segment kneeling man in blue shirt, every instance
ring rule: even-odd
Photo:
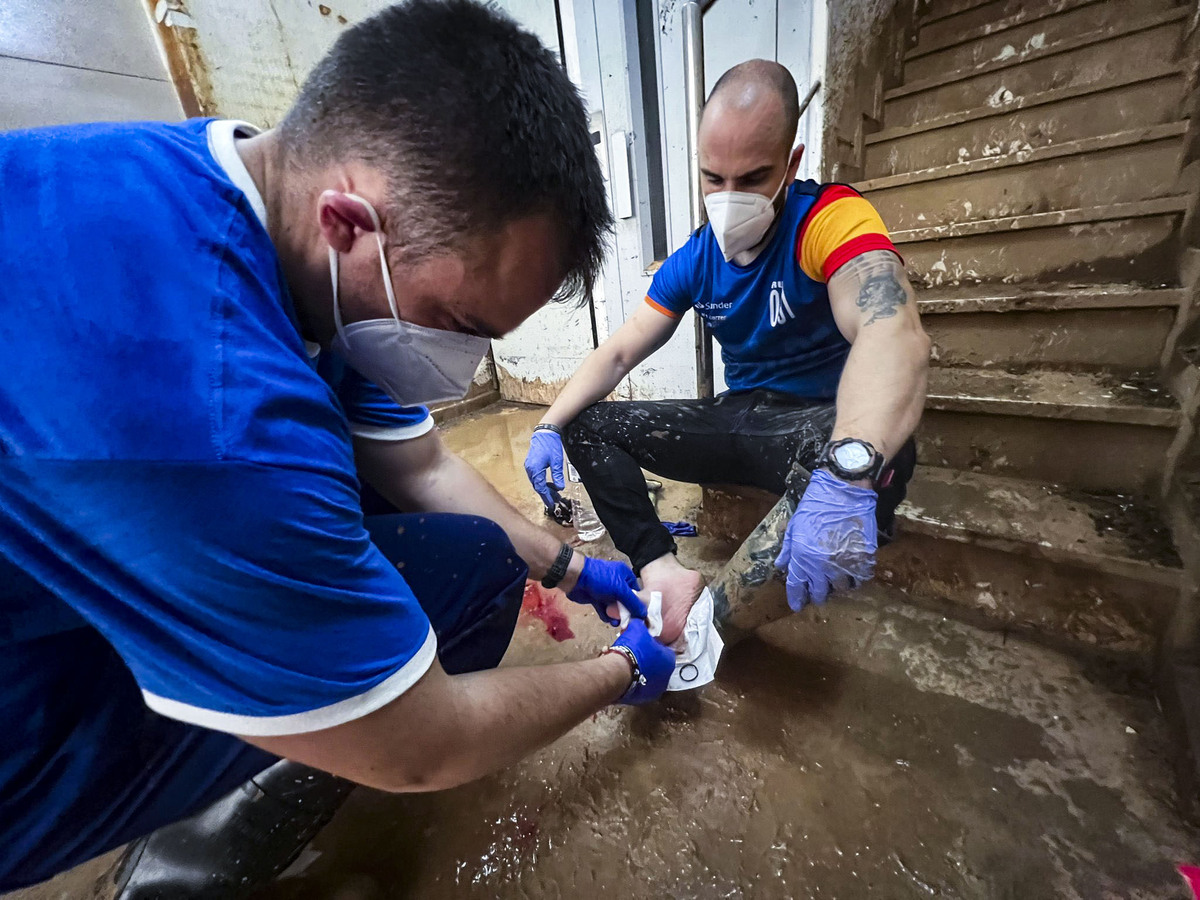
[[[558,294],[586,293],[597,273],[610,215],[581,100],[556,58],[506,17],[470,0],[410,0],[346,30],[311,74],[279,127],[266,132],[232,121],[81,126],[0,134],[0,346],[0,876],[0,893],[30,884],[136,838],[122,875],[121,897],[233,897],[287,865],[354,782],[400,792],[454,786],[513,762],[612,702],[645,702],[663,692],[675,658],[636,620],[602,657],[557,666],[495,670],[512,634],[527,573],[608,615],[614,602],[646,615],[627,565],[583,558],[522,517],[476,472],[442,445],[424,404],[463,396],[488,345]]]

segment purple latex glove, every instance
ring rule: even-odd
[[[696,525],[685,521],[678,521],[662,520],[662,524],[671,535],[676,536],[696,536],[698,532]]]
[[[554,508],[556,500],[547,484],[546,469],[550,469],[554,485],[560,492],[565,488],[564,472],[564,452],[560,435],[547,429],[532,433],[529,449],[524,464],[525,471],[534,489],[542,499],[548,511]]]
[[[628,705],[639,705],[658,699],[666,689],[676,664],[676,653],[650,635],[644,620],[632,619],[613,645],[626,647],[632,652],[637,661],[641,676],[617,702]]]
[[[639,586],[632,569],[624,563],[587,557],[584,561],[583,567],[575,586],[567,595],[574,602],[593,606],[603,620],[614,627],[620,624],[620,620],[608,617],[607,608],[611,603],[622,603],[634,618],[645,619],[647,615],[646,606],[636,593]]]
[[[793,611],[799,611],[806,602],[824,603],[831,590],[846,590],[873,578],[877,544],[876,495],[873,490],[849,484],[822,469],[812,475],[806,490],[788,525],[781,551],[774,564],[778,569],[787,569],[786,586],[788,603]]]

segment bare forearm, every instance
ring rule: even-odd
[[[876,336],[863,331],[853,346],[840,381],[837,400],[837,415],[832,438],[854,437],[870,442],[889,460],[916,429],[923,411],[926,394],[928,343],[922,334],[896,334],[889,331]]]
[[[556,425],[562,428],[569,424],[580,412],[609,395],[630,370],[619,357],[602,346],[588,356],[560,393],[540,422]]]
[[[830,298],[838,325],[852,345],[839,385],[833,438],[853,437],[872,443],[886,457],[891,458],[916,429],[924,407],[930,344],[917,312],[915,295],[898,257],[889,251],[877,250],[858,255],[839,269],[829,283]]]
[[[547,666],[509,668],[449,677],[437,667],[396,701],[363,718],[327,731],[279,738],[252,738],[248,741],[267,750],[322,769],[364,785],[395,792],[433,791],[457,786],[510,765],[572,729],[578,723],[616,700],[629,687],[631,675],[628,661],[613,653],[591,660]]]
[[[505,531],[517,552],[529,567],[531,577],[540,580],[552,565],[561,547],[561,540],[528,520],[516,509],[473,467],[459,456],[446,451],[439,457],[437,464],[420,477],[397,486],[403,493],[401,499],[403,508],[474,515],[493,520]],[[560,583],[564,590],[572,589],[583,562],[583,555],[576,553],[571,560],[567,577]]]
[[[627,659],[616,654],[610,654],[580,662],[531,667],[507,668],[452,678],[454,690],[446,706],[439,704],[437,708],[453,710],[460,724],[456,734],[445,734],[442,744],[442,760],[433,789],[460,784],[510,765],[569,731],[583,720],[616,701],[630,687],[631,673]]]
[[[607,340],[588,356],[540,421],[564,428],[586,408],[608,396],[629,372],[668,341],[678,325],[678,319],[663,314],[644,304],[637,308],[627,321]]]

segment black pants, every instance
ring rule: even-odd
[[[675,542],[660,522],[645,489],[642,467],[670,480],[706,484],[737,484],[782,494],[793,460],[811,470],[833,429],[835,410],[832,402],[803,400],[764,389],[706,399],[645,402],[600,402],[583,411],[570,425],[565,437],[568,457],[578,470],[598,514],[620,551],[627,555],[637,573],[647,563],[675,550]],[[894,470],[890,484],[878,491],[877,514],[881,543],[891,537],[895,508],[903,499],[916,462],[915,443],[910,439],[888,464]]]

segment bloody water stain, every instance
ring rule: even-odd
[[[568,619],[562,608],[562,599],[565,595],[561,591],[545,589],[537,582],[528,579],[525,587],[522,605],[522,611],[543,622],[549,635],[557,641],[561,642],[576,637],[569,625]]]

